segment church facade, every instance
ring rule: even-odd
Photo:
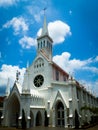
[[[81,107],[85,106],[86,105],[91,107],[95,107],[98,106],[98,103],[95,97],[89,92],[87,92],[85,88],[79,82],[74,79],[66,72],[55,63],[52,60],[52,45],[53,41],[51,37],[49,35],[47,26],[46,22],[46,18],[44,15],[44,22],[42,31],[41,36],[37,38],[37,55],[31,66],[28,66],[24,75],[24,80],[22,86],[20,84],[18,80],[18,74],[17,72],[17,77],[15,82],[11,91],[10,92],[8,87],[6,93],[6,97],[4,101],[2,120],[2,125],[5,126],[16,126],[16,118],[18,121],[18,123],[21,127],[22,116],[23,116],[22,112],[23,110],[25,114],[25,118],[27,126],[26,127],[28,128],[41,125],[41,126],[45,126],[45,125],[53,127],[69,127],[67,126],[74,127],[75,125],[75,111],[76,109],[78,114],[79,120],[79,126],[83,125],[84,122],[88,122],[91,120],[91,116],[93,116],[88,112],[90,111],[81,111]]]

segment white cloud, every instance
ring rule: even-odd
[[[53,57],[53,61],[55,62],[66,71],[72,73],[74,73],[72,72],[76,69],[78,69],[85,65],[85,62],[83,61],[78,60],[74,59],[71,60],[71,58],[70,60],[71,54],[67,52],[63,52],[61,55],[57,55]]]
[[[95,57],[95,62],[98,62],[98,56]]]
[[[40,22],[41,18],[41,13],[37,13],[39,14],[34,14],[34,17],[37,22]]]
[[[26,6],[27,10],[32,17],[33,18],[34,16],[34,20],[37,22],[39,22],[43,19],[40,18],[43,16],[44,12],[43,8],[44,9],[46,6],[47,8],[47,4],[49,8],[48,9],[48,13],[47,11],[48,15],[51,11],[52,10],[52,13],[54,9],[52,9],[50,11],[50,7],[52,6],[49,6],[51,3],[51,1],[46,1],[48,0],[44,1],[46,0],[39,0],[35,1],[37,0],[32,0],[31,4]]]
[[[52,38],[54,42],[54,44],[58,44],[64,42],[64,41],[68,35],[72,35],[71,34],[70,26],[67,24],[59,20],[55,20],[57,21],[51,22],[49,23],[48,26],[49,33]],[[41,34],[42,28],[41,30],[40,28],[37,34],[39,37]]]
[[[94,62],[96,58],[94,59],[90,58],[86,60],[80,61],[82,60],[76,59],[69,59],[71,58],[71,54],[68,52],[64,52],[60,55],[57,55],[53,57],[53,61],[55,62],[66,71],[72,73],[76,71],[77,70],[87,70],[94,73],[98,74],[98,68],[91,66],[89,66],[90,64]]]
[[[18,32],[22,32],[20,31],[24,32],[28,30],[28,25],[26,23],[24,18],[22,17],[16,18],[18,17],[15,17],[3,25],[3,28],[8,28],[12,26],[14,30],[14,34],[16,35],[20,33]]]
[[[37,42],[36,43],[36,39],[29,37],[25,36],[19,40],[19,43],[22,47],[23,48],[29,49],[30,48],[33,46],[36,46]]]
[[[94,67],[85,66],[83,69],[89,71],[93,72],[94,73],[98,74],[98,68]]]
[[[88,91],[93,94],[93,95],[98,97],[98,80],[94,81],[96,82],[92,81],[80,80],[79,79],[80,84],[82,84],[86,89]]]
[[[33,6],[33,9],[32,6],[28,6],[27,8],[29,12],[34,18],[34,19],[36,22],[40,22],[41,20],[41,16],[43,15],[43,11],[40,6],[35,6],[37,5]]]
[[[11,6],[17,3],[19,0],[0,0],[0,6],[4,7],[9,6]]]
[[[17,66],[15,66],[3,64],[0,71],[0,87],[8,85],[7,84],[8,77],[10,80],[10,82],[11,88],[16,78],[16,74],[17,70],[20,72],[20,76],[19,80],[22,85],[25,69],[26,68],[22,68],[22,69]]]
[[[59,65],[61,67],[67,72],[71,74],[72,76],[76,76],[74,75],[77,74],[77,78],[78,78],[80,83],[86,87],[86,89],[93,93],[93,94],[98,96],[98,79],[96,82],[94,78],[94,80],[89,80],[89,77],[86,82],[86,78],[84,81],[84,79],[79,79],[77,72],[81,72],[79,73],[84,74],[82,73],[85,69],[85,73],[86,72],[88,72],[92,75],[89,75],[92,76],[92,77],[98,75],[98,68],[94,66],[93,66],[95,62],[98,62],[97,57],[98,59],[98,56],[94,57],[96,58],[91,58],[84,60],[75,59],[71,59],[71,54],[68,52],[64,52],[60,55],[57,55],[53,57],[53,61]],[[88,73],[87,73],[87,77],[89,76],[88,74]],[[83,76],[81,77],[83,78]]]

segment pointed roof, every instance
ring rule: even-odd
[[[42,31],[41,36],[48,35],[49,35],[47,25],[46,19],[46,15],[44,13],[44,21]]]

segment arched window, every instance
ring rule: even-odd
[[[44,39],[43,46],[44,48],[45,46],[45,41]]]
[[[42,40],[41,42],[41,50],[42,48]]]
[[[63,75],[63,80],[66,81],[67,79],[65,75]]]
[[[34,64],[34,68],[37,69],[44,66],[44,60],[42,58],[38,58],[35,62]]]
[[[56,70],[56,80],[59,81],[59,72],[60,71]]]

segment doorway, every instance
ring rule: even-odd
[[[20,104],[18,99],[16,95],[14,95],[16,94],[12,95],[11,99],[10,99],[6,109],[7,109],[8,114],[7,112],[8,127],[9,126],[10,126],[14,127],[12,126],[17,127],[18,125],[18,119],[20,111]]]
[[[57,102],[55,110],[56,110],[56,126],[59,127],[64,127],[65,126],[64,113],[64,106],[62,102],[60,101],[58,102]]]

